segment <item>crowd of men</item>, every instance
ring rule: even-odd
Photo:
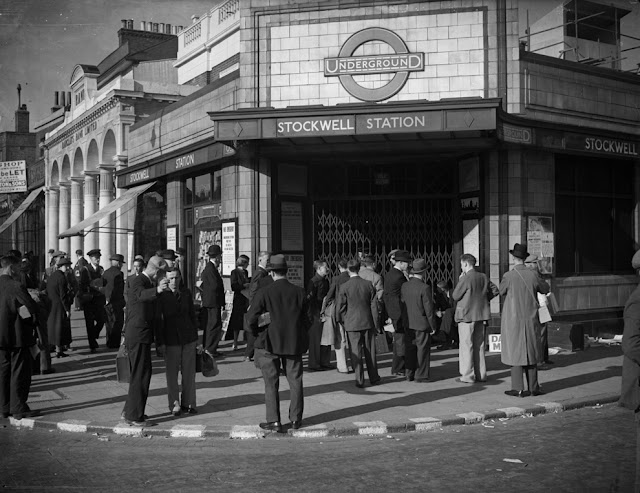
[[[486,382],[485,331],[490,315],[490,300],[499,294],[503,296],[502,333],[502,361],[512,367],[512,387],[506,394],[519,397],[542,394],[537,378],[537,364],[545,361],[537,295],[547,293],[550,289],[535,268],[537,259],[527,252],[526,245],[516,244],[511,252],[514,265],[497,287],[475,268],[476,257],[465,253],[460,259],[462,273],[454,289],[448,281],[437,282],[435,294],[427,276],[428,266],[424,259],[413,259],[408,251],[396,250],[390,253],[391,269],[382,279],[370,254],[338,262],[339,274],[328,280],[329,266],[322,260],[314,262],[314,274],[305,289],[288,282],[285,256],[260,252],[253,278],[247,277],[248,257],[240,256],[230,282],[235,294],[230,326],[237,349],[237,332],[244,329],[246,336],[245,358],[261,370],[265,385],[266,421],[259,426],[267,430],[282,431],[278,391],[280,375],[285,375],[291,388],[290,427],[300,428],[303,414],[303,354],[308,353],[307,371],[335,370],[354,374],[356,387],[364,388],[366,367],[370,386],[381,382],[376,352],[392,350],[391,375],[422,384],[437,379],[430,370],[430,355],[434,334],[444,333],[445,349],[457,342],[459,353],[460,384]],[[207,252],[207,264],[196,287],[201,291],[202,309],[198,320],[192,294],[182,282],[181,262],[184,251],[162,250],[145,262],[142,257],[135,257],[132,275],[124,279],[122,255],[114,254],[106,271],[100,266],[101,250],[90,250],[88,263],[79,249],[75,266],[64,252],[50,251],[50,265],[39,284],[30,278],[18,252],[11,252],[0,260],[3,305],[0,309],[0,393],[3,415],[25,416],[31,413],[26,402],[31,373],[31,356],[26,354],[36,337],[42,354],[40,373],[53,371],[46,357],[50,349],[61,359],[72,346],[69,317],[73,305],[84,312],[89,350],[96,353],[101,329],[106,325],[106,347],[126,349],[130,372],[130,385],[122,416],[129,425],[149,426],[145,412],[151,377],[151,349],[153,342],[166,363],[168,408],[175,415],[196,413],[195,381],[198,328],[203,328],[201,357],[222,358],[218,349],[222,336],[225,287],[219,271],[222,255],[220,245],[212,245]],[[177,374],[182,376],[180,395]],[[331,364],[333,351],[337,367]]]

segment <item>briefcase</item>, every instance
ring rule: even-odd
[[[383,332],[382,334],[376,334],[375,339],[376,354],[385,354],[390,352],[389,345],[386,337],[386,333]]]
[[[128,351],[125,345],[121,344],[118,351],[116,358],[116,375],[118,383],[130,383],[130,374],[131,374],[129,358],[128,357]]]

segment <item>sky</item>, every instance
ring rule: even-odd
[[[76,64],[87,64],[96,65],[107,55],[117,48],[117,32],[120,28],[122,19],[134,19],[134,28],[139,29],[141,20],[170,23],[174,25],[190,25],[192,15],[201,15],[210,10],[218,1],[213,0],[0,0],[0,131],[14,131],[14,113],[18,106],[17,84],[22,84],[21,102],[27,105],[30,112],[31,128],[50,113],[55,91],[68,91],[71,74]],[[521,0],[520,31],[524,30],[523,14],[528,9],[531,23],[559,4],[563,0]],[[640,38],[640,4],[632,0],[609,0],[605,2],[634,10],[624,21],[627,30]],[[640,41],[626,39],[625,47],[640,45]],[[631,53],[640,61],[640,49]]]

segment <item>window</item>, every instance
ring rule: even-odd
[[[140,254],[147,258],[153,256],[156,251],[165,247],[166,239],[167,214],[166,205],[166,184],[160,181],[148,191],[142,194],[137,198],[137,202],[135,224],[135,250],[134,255]]]
[[[557,274],[561,276],[587,274],[632,273],[630,260],[634,252],[633,229],[633,211],[634,207],[633,194],[634,172],[632,163],[620,160],[561,155],[556,155],[555,177],[556,189],[556,238]]]

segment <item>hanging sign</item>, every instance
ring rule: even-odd
[[[27,182],[26,161],[23,160],[19,161],[10,161],[0,162],[0,193],[4,193],[27,192]]]
[[[236,248],[237,235],[236,234],[237,225],[235,220],[233,221],[222,221],[222,269],[221,274],[224,276],[229,276],[236,266],[237,253]]]

